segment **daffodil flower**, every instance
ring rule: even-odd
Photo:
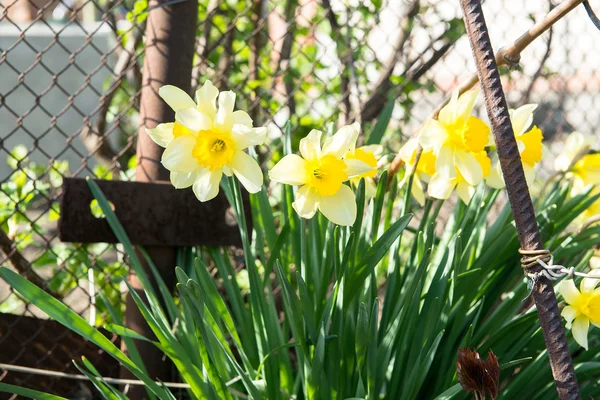
[[[537,107],[537,104],[528,104],[522,106],[515,110],[509,110],[511,120],[521,159],[526,180],[529,186],[533,183],[535,176],[535,167],[542,159],[544,151],[542,143],[543,138],[542,131],[536,126],[531,127],[533,120],[533,113]],[[492,161],[493,166],[488,177],[486,179],[487,184],[493,188],[500,189],[505,186],[503,177],[497,156]]]
[[[351,148],[351,150],[345,154],[344,159],[349,160],[359,160],[372,167],[373,169],[354,177],[350,178],[350,182],[353,187],[358,187],[361,179],[365,179],[365,195],[367,199],[375,197],[377,189],[377,185],[374,179],[377,173],[378,162],[384,148],[380,145],[368,145],[357,148]]]
[[[590,153],[592,154],[587,154],[578,160],[567,175],[568,178],[572,178],[573,182],[571,193],[572,195],[576,195],[582,193],[588,185],[600,185],[600,153]]]
[[[234,111],[235,93],[228,91],[219,93],[207,83],[197,92],[197,105],[189,97],[172,86],[163,91],[163,98],[167,98],[171,107],[177,110],[172,139],[167,129],[154,130],[151,135],[157,143],[159,138],[166,147],[161,159],[162,163],[171,173],[171,182],[177,188],[185,188],[191,186],[197,198],[203,202],[210,200],[218,194],[220,181],[223,174],[230,176],[235,175],[246,189],[252,194],[261,190],[263,179],[262,172],[257,162],[243,150],[251,146],[262,144],[266,137],[266,128],[253,128],[251,118],[243,111]],[[218,95],[218,109],[215,103]]]
[[[414,170],[414,176],[411,188],[411,194],[422,207],[425,203],[425,195],[423,182],[427,183],[435,173],[436,158],[432,150],[423,150],[415,169],[417,151],[419,144],[417,139],[409,139],[405,145],[400,149],[399,153],[400,157],[405,164],[405,174],[403,178],[399,183],[399,187],[404,187],[408,182]]]
[[[195,108],[213,120],[217,111],[215,103],[219,93],[218,89],[214,87],[211,81],[206,81],[204,85],[196,91],[196,102],[185,92],[179,88],[171,85],[162,86],[159,90],[159,96],[176,112],[190,108]],[[146,128],[146,131],[155,143],[162,147],[166,147],[173,139],[184,134],[192,134],[189,130],[178,122],[173,122],[162,123],[151,129]],[[238,114],[244,114],[244,119],[251,124],[252,122],[249,116],[244,111],[238,111]]]
[[[484,169],[480,160],[485,148],[490,142],[490,128],[481,120],[471,115],[479,90],[474,90],[466,92],[459,97],[457,89],[452,94],[450,102],[440,110],[438,120],[432,119],[426,121],[418,136],[418,140],[424,150],[432,150],[436,157],[436,173],[439,178],[435,181],[444,180],[452,180],[463,181],[470,186],[477,186],[484,179]],[[435,188],[434,193],[441,192]]]
[[[557,171],[567,172],[572,168],[579,158],[588,153],[595,141],[594,136],[586,135],[580,132],[574,131],[565,139],[563,150],[555,160],[555,164],[554,166]]]
[[[586,349],[588,349],[588,344],[587,335],[590,323],[595,326],[600,327],[600,288],[595,288],[600,280],[600,270],[593,270],[588,274],[599,278],[582,278],[579,291],[571,278],[560,283],[558,290],[568,305],[563,308],[561,315],[565,318],[567,328],[572,330],[573,336],[576,342]]]
[[[470,202],[472,197],[475,192],[475,186],[470,184],[468,180],[463,176],[460,170],[456,167],[456,173],[454,177],[450,179],[436,172],[430,180],[428,186],[428,193],[430,197],[441,199],[448,199],[455,188],[460,199],[466,204]],[[491,162],[485,151],[481,151],[481,152],[473,154],[482,172],[482,176],[485,177],[490,173],[491,167]]]
[[[285,156],[277,163],[269,173],[269,177],[273,181],[300,187],[297,191],[295,200],[292,205],[296,212],[303,218],[310,219],[319,210],[327,218],[334,223],[343,226],[352,225],[356,219],[357,207],[354,193],[350,187],[343,183],[350,179],[372,171],[373,167],[358,159],[342,159],[354,147],[358,136],[358,130],[355,124],[343,127],[329,138],[325,142],[321,148],[321,131],[313,130],[304,138],[300,142],[300,156],[293,154]]]

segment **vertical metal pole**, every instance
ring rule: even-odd
[[[159,88],[166,84],[174,85],[190,93],[192,68],[197,20],[198,0],[188,0],[165,7],[160,0],[151,0],[148,5],[150,11],[147,20],[146,27],[145,56],[143,66],[142,87],[140,103],[140,114],[141,124],[138,134],[136,179],[144,183],[169,179],[169,172],[159,164],[163,149],[156,145],[146,133],[144,128],[152,128],[160,123],[174,120],[174,113],[170,108],[158,95]],[[139,340],[136,344],[151,378],[165,380],[170,379],[169,364],[165,362],[163,353],[150,344]],[[169,287],[173,287],[176,252],[175,247],[150,247],[147,251]],[[148,337],[153,337],[152,332],[139,312],[132,299],[129,295],[126,302],[126,326]],[[129,399],[139,399],[145,397],[145,390],[137,387],[129,392]],[[137,277],[132,276],[129,281],[136,290],[143,291]]]
[[[464,13],[466,28],[476,63],[478,74],[485,100],[487,111],[491,124],[501,166],[521,246],[525,250],[539,250],[543,248],[533,206],[526,181],[505,98],[498,69],[481,6],[480,0],[459,0]],[[554,378],[560,399],[581,399],[579,389],[553,287],[548,279],[540,278],[533,288],[533,297],[535,301],[547,349]]]

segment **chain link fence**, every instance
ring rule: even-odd
[[[147,0],[0,0],[0,264],[10,266],[63,301],[86,318],[99,325],[108,317],[106,306],[95,298],[100,290],[112,305],[122,311],[124,290],[121,283],[128,270],[118,246],[103,244],[67,244],[59,242],[56,229],[63,176],[132,180],[138,123]],[[238,1],[199,0],[196,43],[193,73],[193,89],[209,78],[219,89],[235,90],[239,109],[247,109],[257,125],[268,126],[270,144],[259,149],[265,165],[282,144],[283,126],[290,120],[296,141],[314,128],[323,130],[359,119],[367,133],[391,97],[396,101],[386,141],[386,153],[392,157],[407,137],[411,136],[442,98],[475,70],[456,0],[409,1],[405,0],[268,0]],[[600,128],[598,109],[600,80],[596,67],[600,61],[594,38],[599,35],[580,6],[525,51],[518,70],[503,70],[509,104],[514,107],[530,102],[539,103],[534,122],[542,128],[551,154],[559,151],[566,135],[575,130],[598,137]],[[62,337],[77,343],[33,306],[22,301],[4,282],[0,282],[0,363],[75,372],[70,361],[81,355],[86,343],[64,347]],[[483,3],[492,41],[497,48],[517,38],[553,7],[553,2],[515,2],[504,0]],[[72,396],[74,386],[21,373],[3,372],[0,367],[0,380]],[[551,175],[552,156],[542,165],[541,177]],[[117,376],[117,366],[103,369],[107,375]],[[87,399],[85,389],[76,388]]]

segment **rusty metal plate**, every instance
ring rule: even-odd
[[[234,211],[230,207],[222,190],[215,199],[205,203],[198,202],[191,189],[175,189],[169,182],[149,183],[118,181],[95,180],[109,201],[113,204],[115,213],[133,244],[153,246],[188,246],[199,245],[214,246],[241,245],[241,240]],[[91,211],[90,204],[94,198],[85,179],[75,178],[65,178],[63,182],[63,192],[60,204],[60,219],[58,223],[59,239],[64,242],[97,243],[118,243],[117,239],[105,219],[95,217]],[[249,196],[244,192],[244,200],[247,220],[250,222]]]

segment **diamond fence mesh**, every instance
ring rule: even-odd
[[[0,208],[0,264],[10,266],[99,326],[107,317],[106,305],[95,299],[99,291],[118,309],[123,310],[123,278],[127,273],[126,261],[118,246],[103,244],[61,244],[55,231],[63,176],[132,180],[134,175],[136,138],[139,122],[139,106],[147,1],[75,0],[2,0],[0,6],[0,160]],[[282,143],[283,127],[289,119],[298,139],[314,128],[325,129],[358,119],[367,133],[391,97],[396,102],[385,145],[391,157],[445,95],[475,71],[458,4],[455,0],[428,1],[384,0],[356,1],[322,0],[267,0],[237,1],[199,0],[195,42],[197,47],[192,78],[193,89],[209,78],[219,89],[235,90],[239,109],[247,109],[257,125],[268,126],[270,144],[259,149],[264,166]],[[524,51],[518,71],[504,69],[504,83],[511,107],[531,102],[539,103],[534,122],[542,128],[550,152],[538,175],[545,178],[551,174],[552,160],[567,135],[574,130],[600,135],[599,97],[600,77],[597,71],[600,56],[594,38],[600,36],[580,6]],[[59,334],[47,334],[58,326],[38,321],[46,317],[32,305],[24,302],[4,282],[0,283],[0,362],[63,371],[74,371],[70,360],[79,357],[85,344],[62,347]],[[550,2],[514,2],[506,0],[483,3],[493,44],[498,48],[521,36],[534,21],[542,18],[554,4]],[[66,392],[60,381],[4,371],[0,379],[31,387]],[[110,375],[118,374],[116,367],[104,371]]]

